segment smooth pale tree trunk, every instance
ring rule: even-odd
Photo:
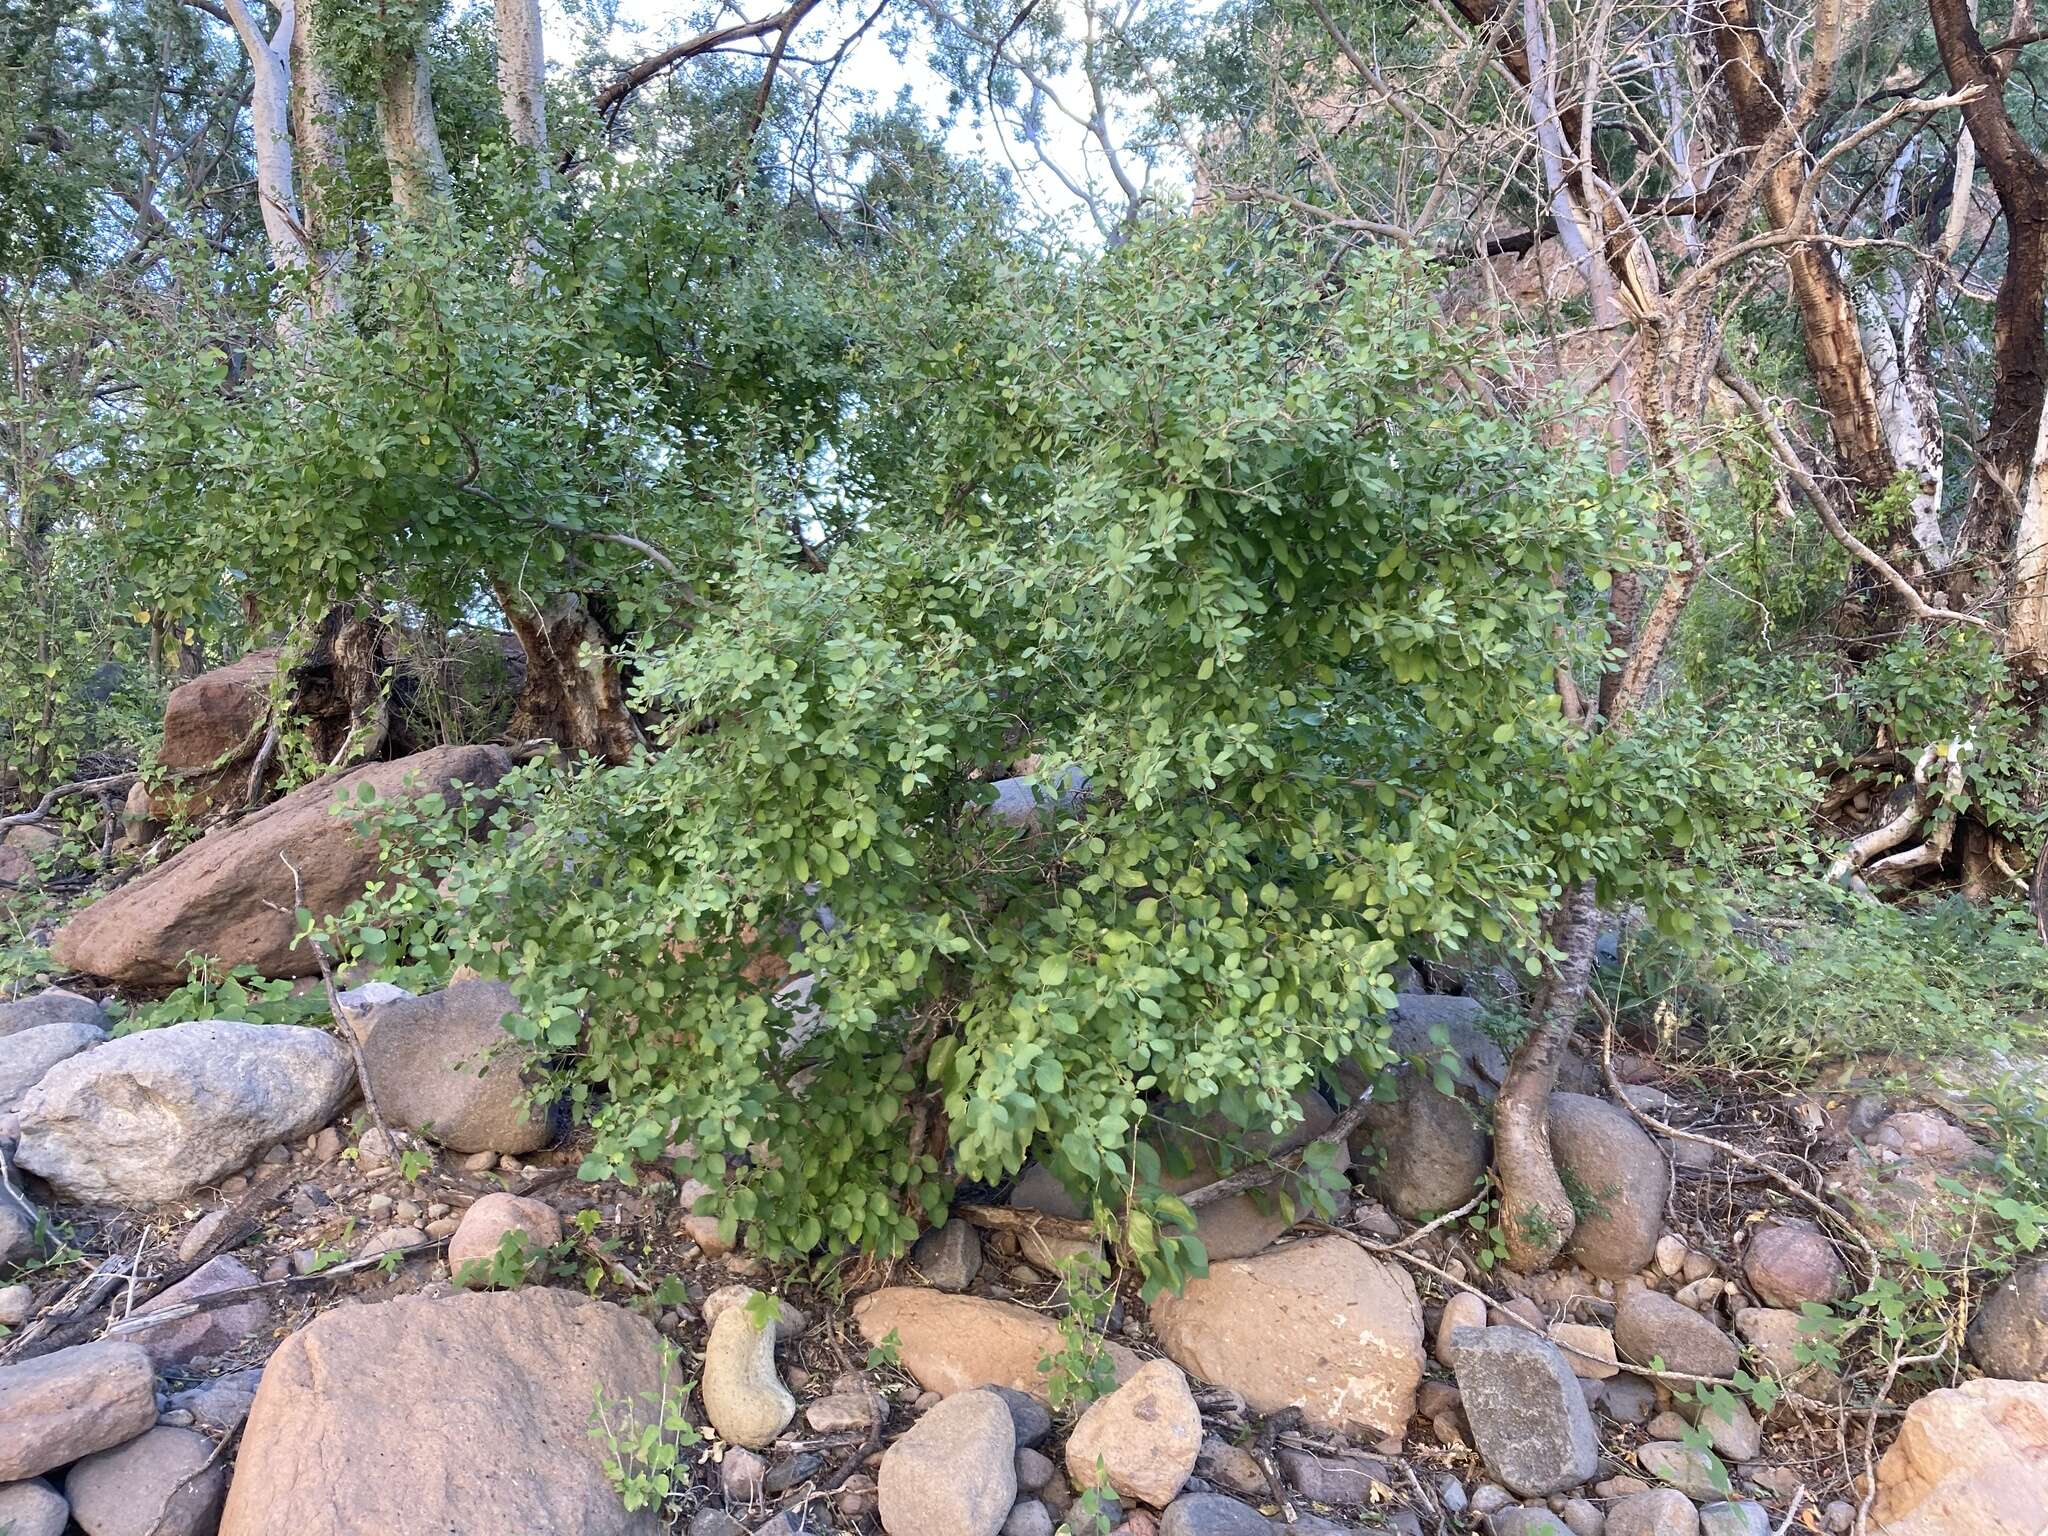
[[[452,185],[438,131],[426,56],[414,49],[389,63],[378,86],[377,117],[394,203],[402,217],[421,224],[437,221],[445,212]]]
[[[546,157],[548,140],[544,88],[545,53],[538,0],[496,0],[495,10],[498,50],[496,75],[501,106],[513,142],[534,155],[540,182],[544,187],[550,178]]]
[[[342,128],[345,104],[317,48],[319,11],[332,0],[296,0],[297,22],[290,41],[290,127],[299,151],[304,216],[303,227],[314,269],[314,301],[322,313],[333,314],[341,307],[338,272],[348,252],[349,230],[343,205],[346,165]]]
[[[2040,413],[2014,541],[2013,594],[2007,627],[2007,653],[2017,664],[2036,674],[2048,673],[2048,409]]]
[[[260,212],[274,266],[281,270],[298,271],[308,266],[308,249],[295,195],[294,151],[290,123],[290,74],[288,51],[296,23],[293,0],[285,0],[276,35],[267,36],[244,0],[224,0],[226,12],[253,70],[250,120]],[[299,320],[288,312],[278,320],[279,339],[289,341],[301,330]]]

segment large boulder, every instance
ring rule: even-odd
[[[1981,1380],[1927,1394],[1912,1405],[1895,1441],[1878,1464],[1870,1530],[1883,1536],[2039,1536],[2048,1513],[2048,1383]]]
[[[908,1286],[878,1290],[854,1304],[854,1321],[869,1345],[894,1349],[901,1365],[923,1388],[946,1395],[990,1386],[1008,1388],[1044,1398],[1048,1391],[1041,1361],[1060,1352],[1064,1344],[1056,1322],[1045,1314],[1011,1303]],[[1121,1344],[1106,1345],[1119,1381],[1128,1380],[1140,1365],[1136,1356]]]
[[[532,1052],[509,1034],[502,1021],[518,1010],[513,992],[501,982],[460,982],[441,992],[387,1002],[366,1011],[358,1025],[364,1061],[380,1110],[389,1123],[416,1131],[457,1152],[527,1153],[547,1144],[551,1137],[547,1110],[532,1103],[527,1071]]]
[[[17,1110],[22,1096],[42,1079],[54,1065],[105,1041],[106,1031],[93,1024],[81,1022],[59,1022],[33,1027],[0,1037],[0,1113]]]
[[[515,1291],[401,1299],[328,1311],[284,1342],[265,1368],[242,1440],[219,1536],[359,1536],[487,1536],[547,1532],[551,1536],[653,1536],[662,1528],[656,1511],[628,1514],[603,1467],[659,1416],[664,1388],[672,1401],[682,1384],[664,1371],[661,1340],[648,1323],[616,1306],[561,1290],[529,1287]],[[593,1404],[608,1429],[593,1435]]]
[[[270,1144],[303,1138],[332,1119],[356,1086],[351,1053],[320,1029],[200,1020],[131,1035],[60,1063],[21,1099],[19,1164],[46,1179],[66,1199],[108,1203],[158,1203],[179,1199],[244,1167]]]
[[[55,964],[138,988],[174,987],[186,978],[185,956],[196,951],[225,967],[248,965],[267,977],[299,977],[315,974],[318,965],[310,949],[295,945],[295,909],[302,904],[320,917],[338,912],[361,894],[377,871],[375,843],[350,817],[335,812],[339,800],[360,807],[365,790],[380,800],[453,793],[456,784],[488,788],[510,768],[509,756],[495,747],[459,746],[437,749],[308,784],[244,820],[204,837],[158,867],[92,903],[59,929],[50,947]]]
[[[1553,1154],[1578,1218],[1566,1253],[1594,1275],[1619,1280],[1650,1264],[1663,1228],[1669,1176],[1667,1161],[1655,1142],[1625,1110],[1607,1101],[1576,1094],[1556,1093],[1549,1101],[1549,1137]]]
[[[180,815],[193,819],[246,801],[250,766],[260,745],[261,730],[269,710],[269,695],[277,670],[279,651],[273,648],[249,652],[237,660],[173,687],[165,704],[162,738],[154,768],[146,777],[151,783],[149,817],[161,822]]]
[[[1523,1496],[1558,1494],[1591,1479],[1599,1467],[1599,1438],[1577,1378],[1560,1350],[1546,1339],[1519,1327],[1488,1327],[1460,1341],[1454,1369],[1463,1407],[1485,1466],[1505,1485]]]
[[[1973,1360],[1988,1377],[2028,1381],[2048,1381],[2048,1261],[2035,1261],[2016,1270],[1987,1295],[1971,1324],[1967,1341]]]
[[[1371,1256],[1341,1237],[1329,1236],[1301,1242],[1249,1258],[1212,1265],[1208,1276],[1190,1281],[1180,1296],[1162,1296],[1151,1308],[1154,1327],[1167,1354],[1193,1376],[1240,1393],[1261,1414],[1296,1406],[1320,1430],[1399,1435],[1413,1415],[1424,1364],[1423,1320],[1419,1300],[1406,1272]]]
[[[0,1368],[0,1483],[28,1478],[139,1436],[156,1422],[153,1367],[147,1352],[132,1344],[97,1340]]]

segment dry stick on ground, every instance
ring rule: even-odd
[[[54,787],[43,794],[35,807],[27,811],[0,817],[0,829],[38,823],[47,818],[58,801],[75,795],[128,788],[140,777],[139,771],[128,772],[87,780],[77,781]]]
[[[225,1209],[229,1215],[197,1251],[135,1289],[143,1293],[133,1305],[141,1305],[196,1271],[213,1257],[237,1245],[258,1228],[260,1215],[273,1204],[291,1175],[288,1167],[279,1167],[260,1174],[248,1191]],[[33,1358],[80,1341],[93,1331],[91,1319],[126,1279],[130,1261],[119,1257],[105,1261],[85,1284],[86,1296],[60,1311],[48,1314],[29,1330],[9,1342],[8,1358],[15,1360]]]
[[[1061,1217],[1029,1209],[975,1204],[963,1204],[954,1206],[952,1214],[981,1229],[995,1231],[1028,1232],[1043,1236],[1085,1242],[1099,1242],[1101,1235],[1091,1221]]]
[[[306,941],[316,958],[330,1012],[352,1055],[364,1101],[388,1155],[396,1158],[400,1151],[383,1118],[375,1096],[358,1032],[341,1003],[332,962],[318,933],[309,928]],[[305,910],[303,886],[299,871],[285,853],[277,855],[293,877],[295,908]]]
[[[1822,1215],[1855,1242],[1866,1260],[1866,1276],[1876,1276],[1879,1266],[1877,1254],[1866,1238],[1835,1208],[1758,1157],[1717,1138],[1673,1127],[1643,1112],[1627,1098],[1614,1071],[1611,1058],[1615,1021],[1612,1011],[1597,993],[1588,993],[1590,1005],[1603,1026],[1602,1045],[1602,1070],[1616,1100],[1645,1128],[1665,1136],[1711,1147],[1762,1173],[1769,1180]]]
[[[398,1262],[445,1247],[447,1238],[437,1238],[354,1259],[302,1275],[291,1275],[214,1292],[191,1301],[138,1316],[131,1315],[110,1326],[103,1337],[112,1339],[190,1318],[275,1290],[302,1290],[386,1264],[396,1254]]]
[[[1363,1094],[1320,1135],[1297,1151],[1282,1158],[1255,1164],[1181,1196],[1182,1202],[1191,1209],[1198,1209],[1236,1194],[1262,1187],[1300,1168],[1310,1149],[1316,1146],[1345,1141],[1363,1120],[1372,1103],[1371,1094]]]

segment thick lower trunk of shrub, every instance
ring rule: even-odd
[[[584,598],[571,593],[538,610],[510,594],[500,592],[501,605],[525,655],[526,673],[509,729],[515,739],[550,739],[570,750],[617,762],[628,756],[643,738],[626,705],[623,678],[614,652],[616,639],[590,610]]]
[[[1572,1236],[1577,1219],[1551,1153],[1548,1129],[1549,1100],[1556,1084],[1558,1055],[1575,1022],[1590,976],[1600,913],[1590,883],[1569,890],[1552,921],[1551,939],[1562,954],[1544,976],[1532,1008],[1533,1027],[1513,1056],[1495,1106],[1495,1166],[1501,1189],[1501,1222],[1509,1267],[1526,1274],[1555,1262]]]

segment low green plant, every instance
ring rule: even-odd
[[[1625,1008],[1645,1018],[1662,1002],[1678,1003],[1700,1029],[1703,1054],[1713,1062],[1747,1068],[1767,1068],[1801,1080],[1829,1061],[1895,1055],[1935,1064],[1988,1063],[2020,1049],[2048,1047],[2048,961],[2028,913],[2012,902],[1973,903],[1957,897],[1908,906],[1883,904],[1845,892],[1812,875],[1782,869],[1744,881],[1735,891],[1736,931],[1711,954],[1683,951],[1652,934],[1632,934],[1615,979]]]
[[[555,1256],[546,1246],[535,1243],[523,1230],[512,1228],[503,1233],[496,1248],[486,1258],[466,1260],[457,1270],[454,1279],[465,1287],[504,1290],[516,1289],[533,1277],[546,1275]]]
[[[1082,1406],[1113,1390],[1116,1384],[1115,1364],[1102,1332],[1117,1300],[1110,1265],[1098,1254],[1082,1250],[1060,1259],[1058,1270],[1066,1310],[1058,1320],[1060,1347],[1041,1358],[1039,1368],[1045,1377],[1049,1403],[1056,1412],[1069,1406]]]
[[[666,1515],[677,1514],[692,1485],[688,1454],[705,1436],[687,1417],[688,1398],[695,1382],[680,1380],[679,1355],[673,1345],[663,1342],[658,1387],[635,1402],[608,1398],[601,1383],[596,1389],[589,1434],[603,1443],[603,1471],[628,1511],[654,1510]]]
[[[158,999],[124,1007],[117,1002],[109,1009],[118,1015],[113,1029],[117,1037],[196,1019],[271,1024],[300,1024],[328,1018],[327,1002],[317,989],[302,989],[289,979],[264,978],[253,966],[243,965],[222,968],[213,958],[195,952],[184,957],[188,980]]]

